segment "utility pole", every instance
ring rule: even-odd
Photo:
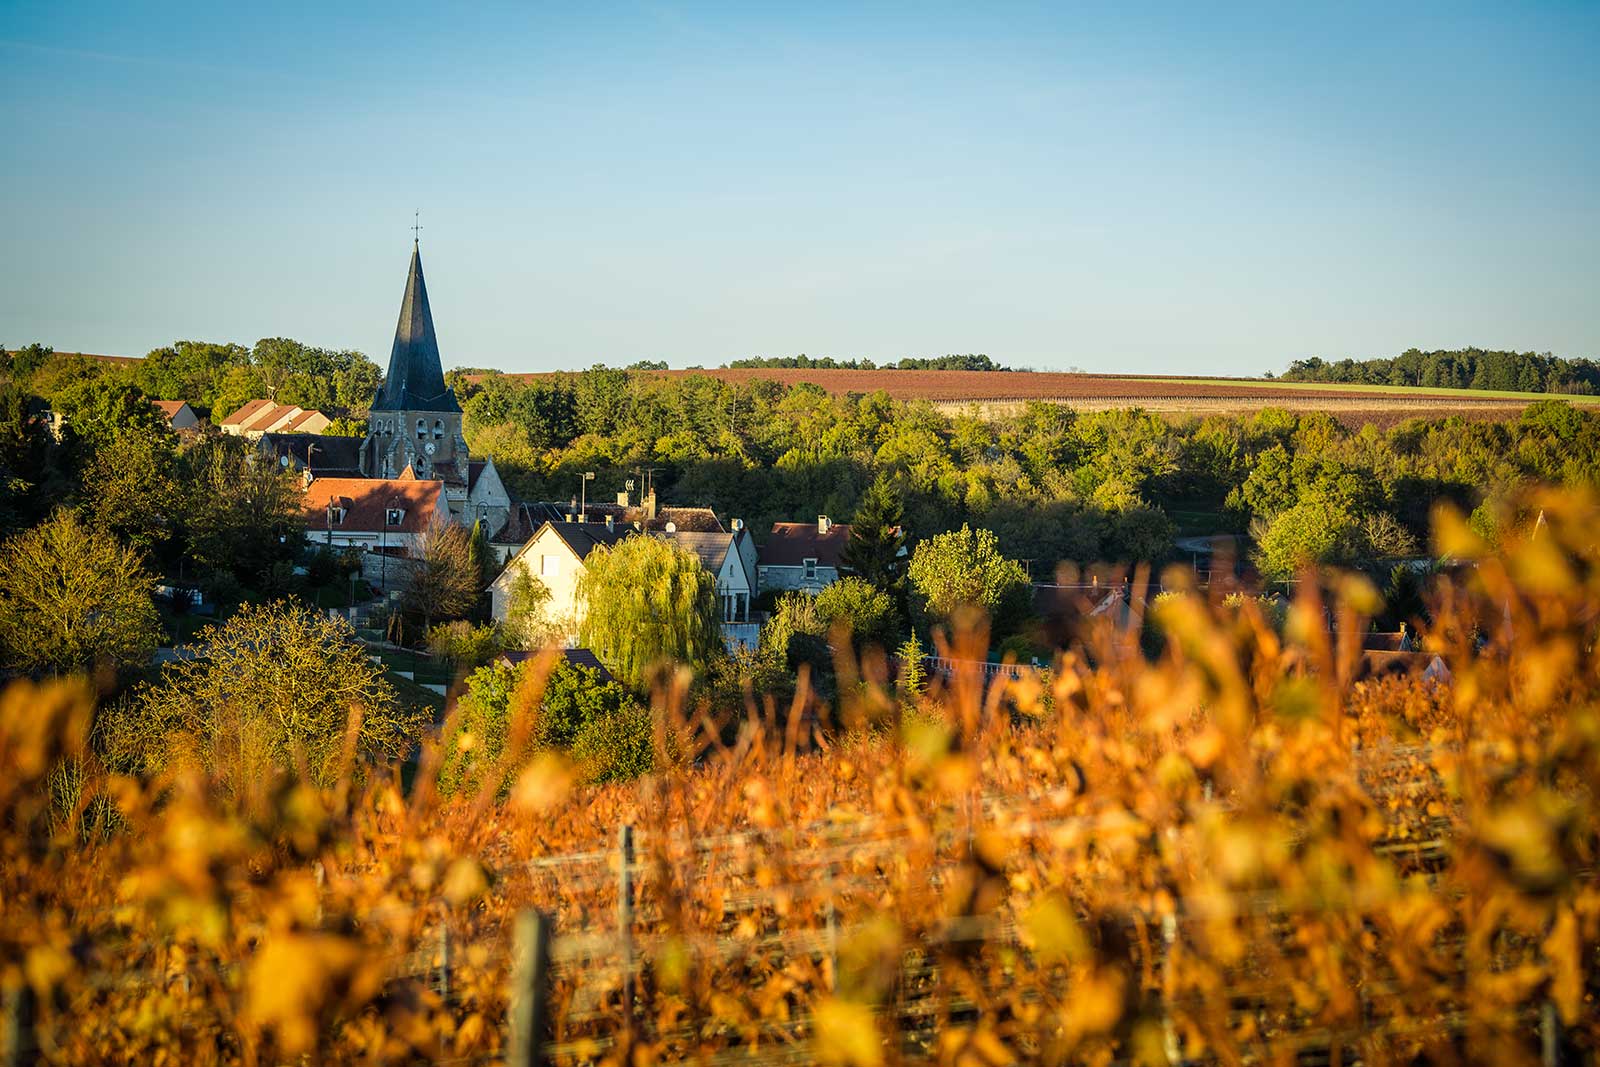
[[[595,476],[595,472],[591,471],[584,471],[580,479],[581,491],[581,500],[578,518],[580,522],[586,521],[586,491],[588,482],[594,480]]]

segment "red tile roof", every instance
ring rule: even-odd
[[[848,524],[832,524],[826,534],[820,534],[816,523],[797,523],[779,522],[774,524],[767,544],[760,551],[759,564],[765,566],[802,566],[805,559],[815,558],[819,565],[837,567],[849,538],[850,528]]]
[[[333,525],[333,531],[359,532],[422,533],[432,524],[436,515],[444,516],[443,483],[438,481],[352,478],[316,478],[305,488],[303,506],[307,530],[328,531],[328,508],[330,503],[346,510],[344,520]],[[385,526],[386,510],[396,507],[404,511],[401,523],[394,526]]]
[[[272,401],[263,399],[255,399],[249,401],[222,420],[222,425],[239,425],[261,412],[264,408],[276,406]]]

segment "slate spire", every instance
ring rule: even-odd
[[[408,411],[461,412],[453,391],[445,382],[425,285],[418,243],[414,240],[413,254],[386,377],[372,405],[373,410]]]

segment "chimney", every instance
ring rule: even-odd
[[[653,486],[646,495],[643,501],[643,505],[645,509],[647,521],[654,520],[657,516],[657,499]]]
[[[614,532],[614,517],[610,514],[605,515],[605,525],[608,532]]]
[[[825,515],[819,515],[817,521],[818,535],[827,535],[831,528],[832,524],[829,518]]]

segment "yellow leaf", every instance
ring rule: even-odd
[[[832,998],[818,1003],[814,1012],[815,1027],[814,1050],[817,1062],[848,1067],[879,1067],[883,1062],[882,1044],[871,1011],[864,1005]]]

